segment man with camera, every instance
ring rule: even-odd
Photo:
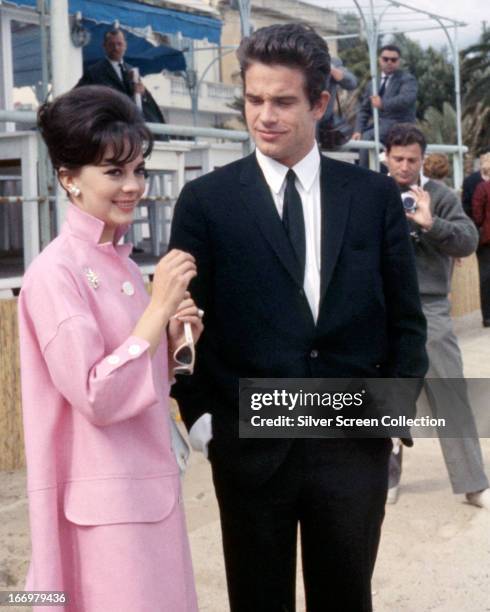
[[[454,258],[465,257],[474,252],[478,243],[478,235],[474,225],[464,212],[460,201],[454,192],[440,182],[426,179],[421,173],[426,144],[425,136],[413,124],[395,124],[388,133],[386,140],[386,163],[391,176],[399,186],[412,238],[422,305],[427,321],[427,351],[429,359],[429,369],[425,386],[430,407],[434,416],[454,410],[460,422],[464,422],[466,431],[474,434],[450,438],[440,437],[440,443],[454,494],[466,494],[466,500],[473,505],[490,510],[490,492],[488,480],[484,472],[481,450],[471,409],[463,382],[457,387],[462,393],[452,393],[449,403],[447,394],[441,393],[441,385],[431,384],[429,379],[463,379],[462,359],[457,340],[452,329],[449,295]],[[396,503],[401,472],[401,446],[398,453],[391,458],[388,502]]]

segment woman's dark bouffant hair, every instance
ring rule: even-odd
[[[302,70],[305,77],[305,92],[312,106],[320,99],[321,92],[326,89],[327,79],[330,73],[330,57],[327,44],[311,27],[298,24],[287,24],[285,25],[273,25],[261,28],[242,40],[237,52],[243,82],[245,87],[245,75],[248,68],[255,62],[271,65],[277,64]]]
[[[109,148],[112,154],[110,162],[125,163],[133,160],[142,152],[145,157],[151,153],[153,138],[137,106],[125,95],[105,86],[90,85],[73,89],[50,102],[45,103],[38,109],[38,127],[47,146],[52,163],[57,171],[61,166],[74,170],[86,165],[100,164]]]

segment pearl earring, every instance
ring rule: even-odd
[[[79,188],[78,187],[74,185],[70,185],[68,188],[69,193],[75,197],[77,197],[79,196],[81,192]]]

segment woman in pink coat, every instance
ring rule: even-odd
[[[156,266],[151,300],[147,294],[139,269],[129,258],[131,245],[118,243],[133,219],[134,210],[145,189],[144,159],[151,149],[151,136],[130,99],[108,88],[93,86],[76,89],[40,107],[39,125],[59,180],[71,200],[60,235],[48,245],[27,270],[19,300],[22,387],[32,552],[26,590],[65,591],[69,602],[63,607],[43,607],[39,610],[79,612],[197,612],[197,604],[180,488],[179,470],[171,446],[168,401],[173,352],[183,337],[183,322],[191,323],[196,341],[202,330],[200,314],[186,288],[197,272],[193,257],[180,251],[171,251]]]

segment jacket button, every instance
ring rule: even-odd
[[[319,355],[319,354],[318,350],[314,349],[310,352],[310,357],[314,359],[318,357]]]
[[[128,296],[130,296],[134,295],[135,291],[133,284],[129,281],[125,281],[122,285],[122,292]]]
[[[141,347],[140,346],[136,344],[133,344],[129,346],[127,350],[130,355],[134,356],[138,355],[141,351]]]
[[[304,296],[305,294],[304,290],[302,288],[301,290],[300,288],[299,293],[300,296]]]

